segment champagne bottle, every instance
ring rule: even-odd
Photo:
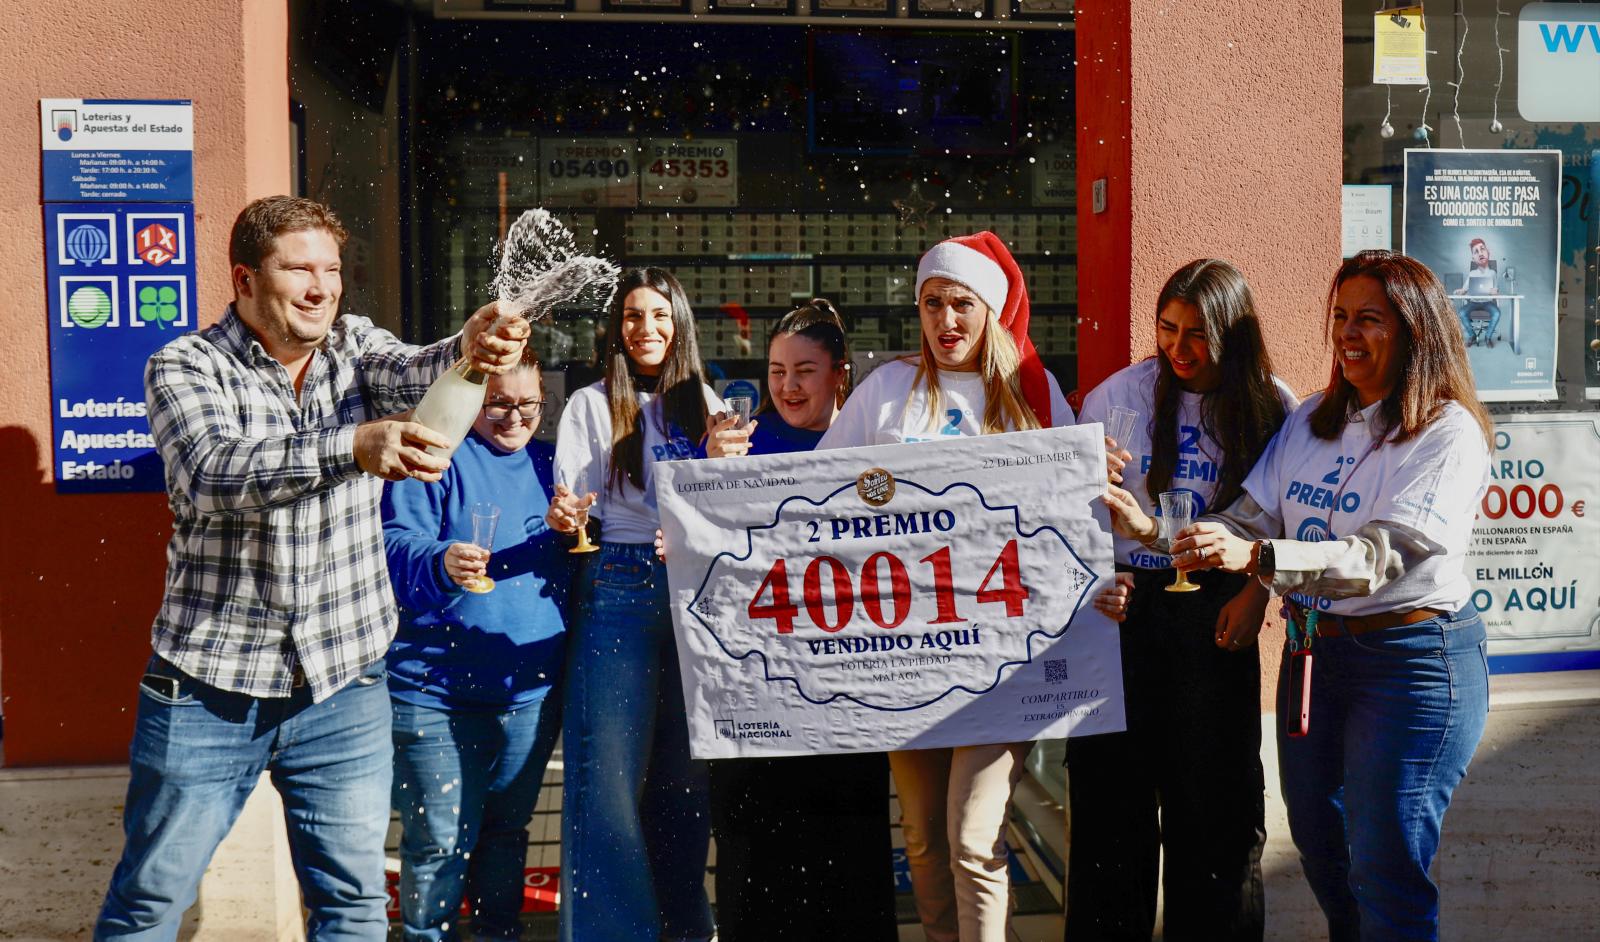
[[[447,438],[450,442],[448,449],[429,446],[428,451],[437,456],[450,457],[466,436],[484,403],[487,387],[487,375],[473,368],[468,358],[460,358],[431,384],[413,415],[414,420]]]

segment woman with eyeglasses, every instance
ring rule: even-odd
[[[564,594],[571,577],[564,539],[545,524],[555,449],[532,438],[542,418],[544,392],[540,367],[530,346],[517,369],[489,379],[485,405],[438,483],[407,480],[387,485],[382,504],[388,569],[400,610],[400,629],[387,657],[395,744],[393,802],[402,822],[400,905],[406,939],[453,939],[462,897],[467,897],[477,938],[518,938],[528,831],[545,769],[560,727],[559,681],[565,656]],[[490,546],[474,545],[474,506],[488,502],[498,505],[498,521]]]

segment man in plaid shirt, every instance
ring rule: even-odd
[[[384,939],[386,931],[383,845],[389,817],[392,740],[383,657],[397,626],[378,509],[382,480],[438,480],[449,462],[424,450],[448,442],[404,414],[459,355],[486,373],[500,373],[520,362],[528,324],[490,304],[471,315],[461,333],[421,348],[406,345],[365,318],[340,314],[340,250],[348,235],[330,209],[304,198],[270,197],[249,204],[234,223],[229,250],[235,301],[216,325],[173,341],[151,357],[146,370],[148,417],[165,466],[173,524],[164,600],[153,629],[154,654],[142,679],[124,821],[126,842],[95,930],[95,938],[173,939],[211,857],[264,770],[280,793],[311,939]]]

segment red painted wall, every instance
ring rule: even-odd
[[[9,766],[126,762],[140,670],[149,653],[150,626],[161,596],[170,519],[163,495],[56,495],[51,472],[52,434],[39,166],[39,97],[189,98],[195,102],[196,224],[199,306],[205,324],[215,320],[227,302],[226,239],[234,215],[250,198],[288,190],[287,23],[285,5],[272,3],[149,3],[130,0],[42,0],[9,6],[0,29],[0,73],[7,76],[7,94],[0,101],[0,125],[11,130],[0,142],[0,227],[9,249],[0,254],[0,278],[8,301],[0,311],[6,342],[0,348],[0,488],[6,502],[0,544],[0,704],[5,716],[5,759]]]
[[[1132,271],[1130,248],[1133,236],[1132,120],[1128,110],[1132,99],[1130,10],[1127,3],[1116,0],[1087,0],[1078,12],[1077,43],[1077,147],[1079,336],[1078,391],[1085,394],[1112,373],[1130,363],[1132,323],[1129,318]],[[1093,212],[1094,181],[1105,180],[1106,211]]]

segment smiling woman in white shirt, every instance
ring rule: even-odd
[[[660,523],[652,477],[654,462],[693,457],[719,400],[704,380],[691,307],[677,279],[661,268],[624,272],[611,305],[604,342],[605,378],[572,394],[560,422],[555,460],[556,494],[546,517],[552,529],[574,534],[590,514],[599,520],[600,551],[588,557],[576,584],[576,609],[569,624],[563,745],[564,759],[561,938],[567,942],[652,942],[663,939],[704,942],[715,935],[704,879],[710,832],[705,763],[691,760],[680,673],[668,604],[666,571],[651,545]]]
[[[1022,274],[1003,242],[991,232],[982,232],[941,242],[921,257],[916,287],[922,332],[922,355],[885,363],[859,385],[818,445],[819,449],[921,441],[1074,424],[1074,417],[1055,379],[1045,370],[1028,337],[1029,301]],[[1000,942],[1005,938],[1009,892],[1004,834],[1005,812],[1031,742],[891,752],[889,758],[900,801],[907,854],[917,908],[929,942]]]
[[[1476,395],[1462,335],[1446,291],[1432,272],[1406,256],[1372,250],[1344,262],[1334,279],[1328,303],[1333,360],[1330,384],[1295,411],[1251,473],[1238,502],[1183,531],[1170,549],[1179,568],[1247,572],[1288,601],[1289,630],[1278,697],[1280,771],[1292,834],[1308,879],[1329,923],[1331,940],[1436,939],[1439,892],[1429,875],[1445,811],[1483,733],[1489,700],[1484,626],[1472,604],[1464,564],[1475,513],[1488,477],[1493,425]]]
[[[1265,906],[1260,857],[1265,842],[1259,659],[1255,641],[1269,597],[1265,589],[1240,574],[1197,573],[1194,593],[1163,592],[1174,580],[1171,557],[1120,534],[1114,542],[1120,583],[1133,586],[1107,614],[1122,623],[1120,636],[1126,731],[1069,739],[1067,757],[1071,831],[1067,894],[1068,939],[1150,939],[1155,925],[1158,884],[1164,896],[1164,933],[1168,938],[1258,942],[1263,937]],[[1121,470],[1123,488],[1110,487],[1108,499],[1135,505],[1147,519],[1158,511],[1160,493],[1178,489],[1190,494],[1197,512],[1230,503],[1297,399],[1272,373],[1251,290],[1240,270],[1223,260],[1202,259],[1185,264],[1168,279],[1155,302],[1154,333],[1157,355],[1115,372],[1085,398],[1081,420],[1104,422],[1117,406],[1138,413],[1126,441],[1115,445],[1128,458]]]

